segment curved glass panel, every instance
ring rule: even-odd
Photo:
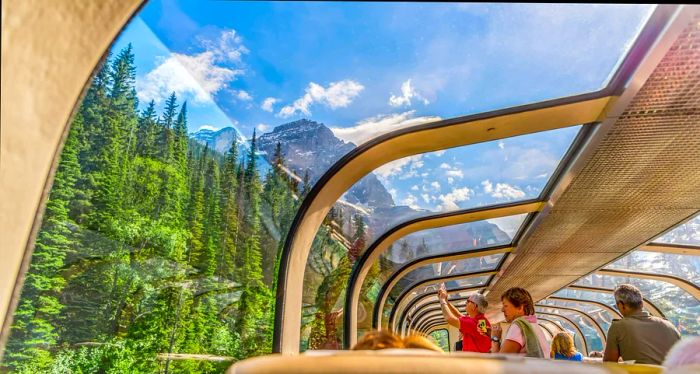
[[[370,189],[375,194],[373,203],[367,204],[353,198],[352,190],[369,190],[365,180],[360,181],[345,194],[344,200],[362,208],[368,214],[362,218],[368,223],[370,243],[392,228],[409,220],[434,214],[486,206],[507,202],[514,202],[537,198],[549,180],[578,133],[580,126],[566,128],[503,139],[406,157],[381,166],[374,173],[388,193],[386,201],[381,203],[379,193]]]
[[[605,267],[611,269],[646,272],[650,273],[675,276],[693,283],[697,286],[700,286],[700,256],[686,255],[641,251],[634,251],[618,260]]]
[[[656,307],[662,310],[668,320],[674,324],[683,335],[700,335],[700,322],[697,317],[700,313],[700,301],[688,293],[676,286],[666,282],[637,278],[592,274],[580,279],[576,284],[580,285],[600,287],[613,288],[620,284],[631,284],[639,288],[643,296],[653,302]]]
[[[589,352],[591,350],[603,351],[605,347],[600,335],[593,324],[579,313],[567,310],[543,307],[536,307],[536,311],[539,312],[558,314],[563,316],[573,321],[579,328],[582,332],[586,341]],[[607,330],[602,332],[605,334]]]
[[[444,282],[448,291],[452,289],[480,286],[486,284],[491,276],[481,276],[477,277],[468,277]],[[442,282],[436,282],[423,286],[417,287],[404,298],[403,304],[405,305],[410,302],[414,298],[429,293],[436,293]],[[387,301],[384,311],[384,321],[387,321],[390,316],[390,312],[396,301],[397,300],[391,299]]]
[[[542,319],[538,319],[539,323],[544,326],[548,328],[552,333],[554,335],[556,335],[556,333],[560,332],[560,326],[552,322],[543,320]]]
[[[234,71],[215,67],[212,53],[189,56],[168,52],[138,16],[114,44],[111,56],[98,68],[72,120],[60,160],[14,320],[3,363],[12,372],[207,372],[223,370],[231,361],[271,352],[275,298],[272,290],[276,275],[276,257],[299,203],[296,182],[287,175],[282,157],[272,166],[258,153],[255,136],[248,142],[233,129],[213,147],[200,143],[191,132],[214,121],[219,127],[233,123],[211,101],[212,85],[189,77],[187,67],[197,66],[197,78],[209,79],[234,75]],[[143,10],[153,9],[151,2]]]
[[[469,273],[474,272],[494,270],[505,254],[501,253],[487,256],[476,257],[463,260],[440,262],[423,266],[413,270],[404,276],[392,289],[388,297],[393,300],[408,286],[416,282],[431,278]]]
[[[668,244],[676,244],[685,245],[700,246],[700,215],[699,215],[685,223],[678,226],[666,234],[654,240],[653,243]]]
[[[194,2],[154,0],[147,2],[115,41],[110,59],[98,70],[72,122],[46,208],[2,363],[17,372],[220,371],[225,362],[270,352],[277,258],[302,197],[329,167],[357,145],[387,131],[440,119],[597,90],[605,84],[651,11],[650,6],[520,5],[413,3]],[[308,347],[331,347],[338,344],[337,315],[349,268],[364,248],[353,235],[349,242],[337,223],[328,222],[314,249],[316,271],[305,273],[304,318]],[[390,194],[374,173],[365,178],[368,189],[351,191],[360,203],[373,204]],[[363,209],[360,204],[348,203],[347,218]],[[172,354],[183,354],[188,359],[174,362]],[[459,198],[445,192],[445,203]],[[501,182],[491,178],[494,193]]]
[[[556,292],[552,296],[564,297],[585,300],[597,301],[605,304],[611,308],[616,309],[614,296],[610,293],[598,292],[592,291],[576,290],[565,288]]]
[[[478,257],[463,260],[443,262],[427,265],[416,269],[410,272],[395,285],[389,294],[385,308],[385,318],[388,311],[386,306],[391,306],[399,295],[410,285],[423,280],[443,276],[464,274],[481,271],[495,270],[497,266],[505,254],[496,254],[494,255]]]
[[[412,307],[410,309],[407,314],[409,316],[415,316],[415,312],[420,309],[422,309],[425,305],[430,304],[438,305],[439,300],[438,300],[437,296],[429,296],[417,303]],[[449,300],[452,301],[456,299],[461,299],[466,298],[470,295],[479,291],[475,290],[474,291],[462,292],[455,293],[449,295]]]
[[[584,339],[573,324],[557,315],[549,315],[551,314],[543,315],[537,312],[536,314],[539,321],[540,318],[548,320],[544,322],[550,321],[572,335],[574,339],[574,344],[577,350],[581,352],[585,352],[584,347]]]
[[[382,254],[379,262],[381,279],[383,280],[398,269],[409,261],[423,257],[451,253],[473,249],[510,244],[527,216],[527,214],[516,215],[443,227],[416,232],[400,239]],[[491,261],[498,260],[493,256],[489,256],[478,262],[478,266],[487,268],[494,265]]]
[[[430,341],[431,340],[439,347],[445,352],[449,352],[450,348],[449,335],[447,329],[441,329],[432,332],[429,336]]]
[[[445,282],[448,292],[452,289],[467,287],[473,287],[485,285],[492,276],[480,276],[478,277],[471,277],[453,281]],[[406,296],[398,307],[397,313],[401,313],[403,308],[405,308],[414,298],[419,297],[428,293],[436,293],[441,283],[435,283],[419,287],[408,294]],[[390,312],[391,308],[386,308],[384,316],[386,322],[390,317]],[[422,301],[419,305],[424,305],[426,301]],[[396,318],[400,318],[400,314],[396,314]],[[366,316],[366,319],[371,319],[371,316]]]
[[[281,11],[286,15],[283,27],[292,38],[281,47],[275,38],[254,39],[266,48],[263,60],[251,59],[251,63],[265,61],[267,75],[256,75],[254,80],[273,78],[257,93],[247,90],[263,110],[235,115],[244,134],[255,122],[264,133],[259,146],[270,157],[279,141],[290,173],[308,190],[331,165],[356,146],[386,132],[452,116],[475,113],[598,89],[605,83],[653,7],[588,8],[587,21],[581,24],[579,9],[563,7],[557,10],[557,17],[571,15],[566,31],[576,24],[590,32],[581,35],[587,40],[601,39],[581,49],[606,50],[613,53],[593,59],[585,53],[558,66],[570,72],[572,60],[579,64],[588,59],[586,84],[579,84],[584,75],[574,74],[565,79],[552,80],[556,56],[544,60],[551,68],[531,85],[525,84],[541,66],[527,68],[528,72],[508,84],[510,94],[489,96],[502,72],[480,82],[478,92],[461,89],[465,83],[471,86],[476,82],[462,74],[467,60],[479,54],[475,67],[485,68],[486,56],[496,57],[509,49],[504,47],[480,49],[483,41],[477,38],[470,42],[470,52],[464,55],[463,40],[446,50],[442,48],[470,33],[454,31],[462,28],[464,17],[474,17],[469,5],[456,7],[451,4],[424,4],[418,8],[405,4],[315,4],[304,7],[307,12],[301,17],[290,4],[257,5],[255,12],[246,16],[246,24],[265,25]],[[415,156],[393,162],[366,176],[346,192],[331,210],[315,242],[324,242],[330,237],[346,249],[348,261],[331,274],[313,273],[308,287],[304,286],[304,302],[331,319],[345,290],[333,290],[325,297],[328,287],[340,287],[348,269],[372,240],[392,224],[432,212],[522,199],[539,193],[577,132],[578,126],[550,132]],[[381,261],[382,269],[373,268],[361,290],[358,332],[369,326],[366,316],[370,315],[381,283],[372,280],[383,269],[393,268],[391,263]],[[493,9],[473,7],[489,11],[475,18],[518,11],[507,17],[509,25],[525,11],[550,12],[542,8],[499,6]],[[511,57],[498,58],[499,70],[520,69],[535,55],[530,51],[522,55],[516,65]],[[308,43],[304,35],[317,40],[318,20],[309,16],[323,8],[323,19],[333,18],[336,29],[323,21],[323,43]],[[599,34],[595,25],[611,13],[617,13],[615,36]],[[454,16],[453,27],[417,33],[414,16],[420,16],[420,25],[434,17],[437,25],[449,25]],[[340,49],[328,48],[333,42],[327,39],[341,31],[342,35],[354,35]],[[401,26],[385,18],[394,11],[408,18]],[[429,54],[430,63],[423,65],[408,62]],[[340,336],[338,319],[328,327],[336,332],[327,336]],[[310,334],[311,319],[305,319],[302,336]],[[526,28],[533,32],[550,26],[534,23]],[[321,333],[320,315],[312,328]],[[432,45],[430,54],[421,53],[423,45]],[[549,38],[538,38],[536,44],[543,47]],[[236,29],[245,44],[245,29]],[[408,43],[396,36],[409,33]],[[417,65],[429,70],[417,75]],[[449,55],[434,54],[435,47]],[[274,57],[284,49],[283,59]],[[229,14],[237,14],[238,8],[234,6]],[[620,26],[620,17],[630,22]],[[302,338],[302,347],[311,346]],[[400,78],[402,72],[414,72]],[[458,64],[455,53],[462,56]],[[255,119],[245,120],[252,113]]]
[[[538,304],[550,305],[554,306],[570,308],[582,311],[595,320],[601,327],[601,328],[606,333],[611,323],[614,318],[619,318],[618,316],[613,314],[607,310],[597,305],[580,302],[547,299],[541,300]]]

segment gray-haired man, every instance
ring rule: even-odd
[[[462,350],[465,351],[488,353],[491,347],[490,330],[491,326],[489,322],[483,314],[486,309],[488,304],[483,295],[479,294],[473,294],[469,296],[466,307],[467,315],[463,315],[451,304],[447,300],[447,292],[443,282],[438,293],[438,297],[440,301],[443,316],[449,324],[459,329],[463,336]]]
[[[630,284],[622,284],[615,289],[614,294],[616,306],[624,318],[613,320],[608,331],[607,342],[604,355],[604,361],[610,361],[617,362],[620,357],[626,360],[635,360],[636,363],[660,365],[670,349],[680,338],[680,333],[670,322],[664,319],[652,316],[647,312],[642,310],[643,306],[643,299],[640,290]]]

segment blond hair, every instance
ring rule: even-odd
[[[444,351],[440,347],[430,340],[422,336],[418,335],[411,335],[403,339],[404,347],[407,348],[415,348],[426,349],[442,353]]]
[[[386,330],[374,330],[366,333],[362,336],[352,348],[352,350],[377,350],[391,348],[405,348],[402,339],[398,336]]]
[[[551,357],[554,357],[556,352],[566,357],[572,357],[576,352],[572,335],[566,332],[558,332],[552,341],[551,348]]]
[[[430,340],[420,335],[412,335],[402,338],[387,330],[373,330],[364,334],[352,348],[352,350],[378,350],[392,348],[415,348],[432,350],[439,352],[443,352],[443,350]]]

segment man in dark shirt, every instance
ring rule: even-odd
[[[483,314],[488,305],[483,295],[477,293],[469,296],[466,307],[467,315],[463,315],[451,304],[447,300],[447,294],[444,283],[442,284],[438,293],[443,315],[448,324],[458,327],[463,336],[462,347],[463,351],[487,353],[491,349],[490,329],[491,325]]]
[[[605,348],[604,361],[617,362],[621,356],[624,360],[635,360],[635,363],[661,365],[670,348],[680,339],[680,333],[670,322],[664,319],[652,316],[647,312],[642,310],[643,300],[641,293],[635,286],[624,284],[617,287],[614,292],[617,307],[624,318],[613,320],[608,331],[607,343]]]

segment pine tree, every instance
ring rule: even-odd
[[[222,209],[221,247],[219,253],[217,267],[217,273],[221,275],[229,274],[233,273],[237,247],[237,237],[239,233],[238,205],[237,194],[238,187],[237,172],[238,151],[235,136],[231,146],[227,152],[224,161],[221,181]]]
[[[60,324],[59,316],[63,307],[59,297],[65,285],[65,280],[60,274],[65,262],[65,258],[70,249],[72,234],[70,229],[71,223],[68,215],[70,202],[74,195],[74,186],[80,175],[80,165],[78,161],[79,144],[76,132],[71,132],[66,140],[54,180],[52,189],[47,204],[41,229],[36,242],[31,264],[24,284],[21,301],[15,314],[12,338],[8,344],[7,360],[13,367],[18,368],[28,365],[38,371],[46,371],[54,360],[48,348],[57,344],[61,338],[57,328]]]
[[[174,124],[173,155],[175,163],[184,171],[186,167],[188,145],[187,126],[187,102],[185,101],[182,105]]]
[[[148,105],[148,106],[142,113],[139,119],[139,129],[137,135],[138,139],[137,146],[137,153],[142,156],[152,158],[156,156],[157,128],[157,115],[155,109],[155,101],[152,100]]]
[[[160,159],[166,162],[172,160],[174,151],[174,137],[173,128],[177,107],[177,99],[174,91],[166,102],[164,112],[159,122],[161,129],[160,139],[158,143],[159,153]]]

